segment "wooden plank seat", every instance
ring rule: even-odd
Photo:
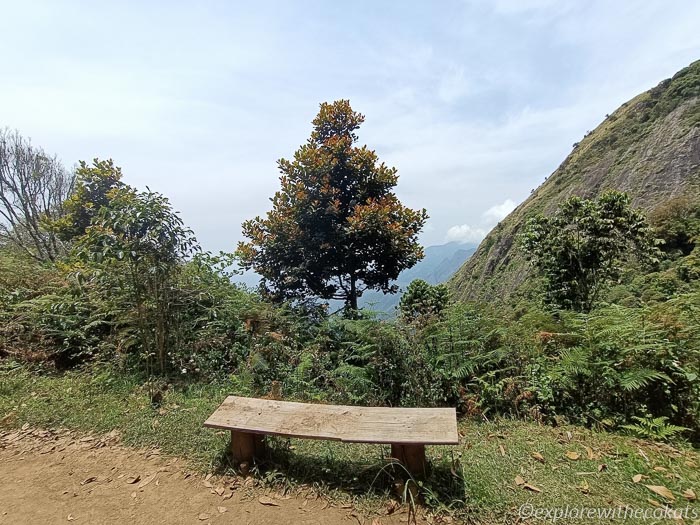
[[[229,396],[205,422],[204,427],[228,430],[232,431],[231,452],[237,466],[244,464],[251,465],[255,457],[260,457],[264,449],[264,435],[364,443],[391,444],[392,457],[401,462],[412,475],[421,477],[425,472],[425,445],[458,445],[456,414],[455,408],[413,408],[367,407],[312,404]]]

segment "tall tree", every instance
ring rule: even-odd
[[[48,226],[61,214],[62,204],[73,188],[74,175],[66,170],[56,158],[49,155],[16,132],[0,129],[0,245],[11,245],[40,261],[55,260],[64,250],[59,238]]]
[[[95,278],[104,280],[103,287],[118,290],[127,297],[126,303],[133,307],[135,315],[124,313],[122,323],[132,317],[136,317],[136,332],[140,340],[142,353],[148,364],[152,356],[156,357],[160,372],[165,371],[174,306],[171,300],[171,294],[175,285],[175,278],[188,256],[199,251],[199,247],[191,230],[184,226],[181,218],[172,208],[167,198],[151,191],[139,192],[128,186],[124,185],[119,188],[112,190],[108,204],[100,208],[83,235],[75,239],[74,250],[77,256],[95,264]]]
[[[364,121],[364,116],[352,110],[348,100],[340,100],[333,103],[322,103],[318,115],[313,121],[313,131],[309,140],[295,152],[293,160],[279,160],[281,189],[272,198],[272,209],[265,218],[258,217],[243,223],[243,234],[251,240],[239,244],[238,252],[244,267],[254,270],[263,277],[263,284],[275,298],[302,298],[314,296],[324,299],[341,299],[352,310],[357,310],[357,300],[366,289],[377,289],[392,294],[397,288],[392,283],[403,269],[410,268],[424,256],[417,237],[427,217],[425,210],[414,210],[404,207],[392,191],[398,182],[397,170],[380,162],[374,151],[355,145],[358,139],[355,132]]]
[[[652,258],[657,252],[652,231],[642,210],[632,208],[628,194],[609,190],[596,200],[587,200],[574,196],[562,203],[555,214],[549,217],[541,215],[531,218],[527,223],[521,240],[527,256],[545,280],[546,301],[561,308],[589,312],[604,286],[619,278],[624,263],[636,257],[642,260]]]

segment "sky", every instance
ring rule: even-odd
[[[654,85],[700,57],[700,1],[495,0],[384,1],[147,1],[92,2],[0,0],[0,126],[15,129],[72,168],[80,159],[111,158],[123,169],[126,183],[166,194],[206,249],[232,251],[242,237],[240,223],[270,210],[270,198],[279,186],[276,160],[289,157],[307,140],[319,103],[345,98],[367,118],[358,137],[399,173],[398,196],[409,207],[426,209],[430,217],[420,239],[426,246],[452,241],[477,242],[556,168],[579,139],[622,103]]]

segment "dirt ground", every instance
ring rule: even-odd
[[[117,433],[99,437],[79,435],[68,431],[51,431],[32,429],[26,426],[20,431],[0,431],[0,524],[50,524],[55,523],[94,524],[278,524],[350,524],[385,525],[409,522],[407,509],[398,509],[389,515],[366,516],[351,507],[332,503],[303,488],[292,495],[282,495],[257,487],[255,479],[229,478],[187,472],[184,460],[161,457],[157,450],[138,450],[120,446]]]

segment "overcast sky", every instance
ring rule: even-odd
[[[624,101],[649,88],[700,57],[700,1],[559,1],[549,0],[361,1],[81,2],[0,0],[0,125],[16,129],[72,167],[79,159],[112,158],[124,169],[126,183],[166,193],[207,250],[232,250],[241,238],[240,222],[269,210],[269,198],[278,187],[277,159],[290,156],[308,138],[320,102],[349,97],[354,109],[367,115],[359,137],[400,173],[397,193],[406,205],[426,208],[431,217],[421,239],[427,246],[453,240],[476,241],[549,175],[571,150],[571,146]]]

